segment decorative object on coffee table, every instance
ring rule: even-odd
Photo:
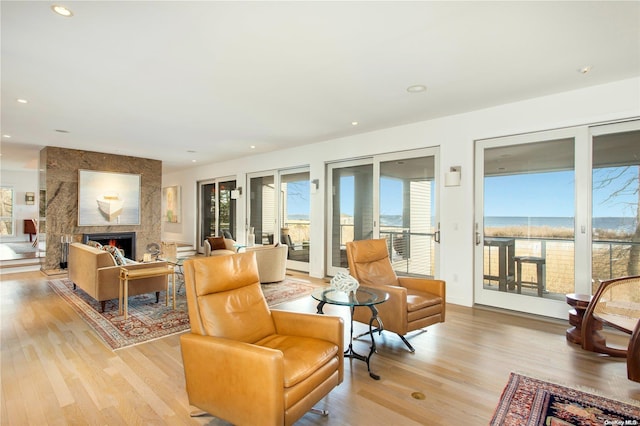
[[[335,289],[341,291],[348,293],[355,293],[359,286],[359,282],[354,278],[350,275],[346,274],[342,272],[338,272],[330,281],[330,286]]]

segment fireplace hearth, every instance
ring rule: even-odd
[[[83,243],[86,243],[90,240],[95,241],[103,245],[109,245],[117,247],[119,249],[123,250],[125,258],[135,260],[136,234],[135,232],[110,232],[108,233],[99,233],[83,234]]]

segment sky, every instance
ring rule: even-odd
[[[531,174],[523,174],[507,176],[495,176],[485,178],[484,201],[485,216],[564,217],[575,217],[575,205],[574,172],[570,171]],[[633,192],[638,190],[637,168],[632,167],[615,182],[600,190],[596,189],[593,193],[593,201],[594,217],[634,217],[638,198]],[[381,196],[381,215],[400,215],[402,211],[402,182],[392,179],[382,179],[380,184]],[[342,177],[341,182],[342,187],[341,212],[354,215],[353,177]],[[295,195],[291,195],[288,200],[289,214],[309,214],[309,199]],[[631,180],[635,182],[625,194],[618,195],[614,200],[605,200],[613,189],[622,187],[622,183]],[[289,185],[298,185],[290,194],[309,194],[308,182],[289,183]],[[612,169],[600,169],[595,172],[595,182],[600,180]]]
[[[507,176],[497,176],[485,178],[484,199],[484,216],[567,217],[575,217],[575,204],[574,173],[570,171],[531,174],[523,174]],[[626,173],[613,183],[600,190],[596,189],[593,193],[593,217],[634,217],[638,200],[637,195],[632,193],[637,190],[637,168],[632,167]],[[634,183],[625,194],[621,194],[611,200],[606,199],[611,192],[622,187],[622,183],[633,179],[635,175]],[[612,169],[601,169],[596,171],[594,178],[595,182],[601,181],[603,176]]]

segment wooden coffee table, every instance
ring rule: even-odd
[[[126,321],[128,314],[128,298],[129,282],[135,280],[145,278],[163,276],[167,276],[167,280],[165,296],[165,305],[168,306],[169,296],[169,281],[168,276],[172,275],[172,281],[173,293],[172,297],[174,310],[176,306],[176,282],[174,266],[172,265],[166,265],[152,268],[138,269],[131,270],[121,266],[120,271],[119,300],[119,314],[123,314]]]

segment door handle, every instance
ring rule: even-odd
[[[439,230],[434,233],[434,240],[436,243],[440,243],[440,232]]]

